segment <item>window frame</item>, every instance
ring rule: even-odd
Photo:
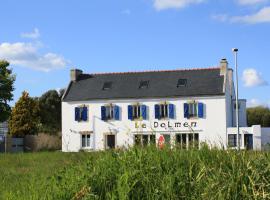
[[[88,122],[89,118],[89,106],[85,105],[82,105],[74,107],[79,109],[79,119],[74,121],[79,122]],[[85,120],[83,120],[83,115],[82,115],[84,107],[85,108],[87,108],[87,119]]]
[[[198,109],[199,111],[198,106],[198,102],[192,101],[194,102],[188,102],[188,112],[189,118],[198,118],[199,116]]]
[[[159,113],[160,119],[168,119],[169,117],[169,104],[166,102],[158,104],[159,106]]]
[[[90,149],[91,147],[91,134],[89,133],[83,133],[85,134],[81,134],[81,148],[84,149]]]

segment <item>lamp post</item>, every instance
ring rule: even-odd
[[[237,135],[237,149],[240,150],[240,139],[239,122],[239,110],[238,93],[238,69],[237,56],[238,50],[237,48],[233,48],[232,50],[234,54],[235,63],[235,67],[236,81],[236,119]]]

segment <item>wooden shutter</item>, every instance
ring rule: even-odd
[[[101,106],[101,119],[105,121],[106,119],[106,107],[105,106]]]
[[[114,108],[114,118],[115,120],[119,120],[120,118],[120,114],[119,109],[120,111],[119,106],[115,105]]]
[[[188,103],[184,103],[184,118],[189,118],[189,107]]]
[[[156,104],[155,107],[155,119],[160,119],[160,105]]]
[[[85,107],[83,107],[82,114],[82,119],[83,121],[87,121],[88,117],[88,109],[85,105]]]
[[[147,109],[146,105],[141,105],[142,118],[145,120],[147,119]]]
[[[174,113],[174,104],[169,104],[169,118],[174,119],[175,118]]]
[[[132,105],[128,105],[128,119],[131,120],[133,119],[133,109]]]
[[[80,121],[80,108],[79,107],[75,107],[75,121]]]
[[[198,116],[199,118],[203,118],[204,114],[204,107],[203,103],[198,103]]]

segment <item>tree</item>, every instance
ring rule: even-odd
[[[248,108],[247,111],[247,116],[248,126],[257,125],[261,125],[263,127],[269,127],[270,125],[270,109],[266,107],[264,107],[258,106],[260,107]]]
[[[1,60],[0,61],[0,122],[6,121],[9,117],[10,116],[11,108],[8,104],[9,101],[13,100],[13,95],[12,93],[14,89],[14,87],[13,85],[15,81],[15,75],[12,74],[12,70],[10,69],[8,69],[9,64],[7,61]]]
[[[38,112],[38,105],[36,101],[33,98],[29,97],[29,95],[25,90],[17,103],[16,101],[15,107],[12,109],[11,116],[9,122],[9,133],[13,136],[19,137],[23,137],[26,135],[32,135],[37,134],[38,130],[39,121]]]
[[[45,93],[39,98],[39,113],[40,117],[41,127],[40,131],[51,134],[56,133],[61,130],[61,98],[59,93],[55,90],[50,90]]]

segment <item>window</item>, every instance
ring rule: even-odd
[[[153,134],[143,134],[145,135],[140,134],[136,134],[134,137],[134,144],[138,146],[146,146],[150,144],[156,144],[156,136]]]
[[[81,137],[81,143],[82,141],[81,145],[83,149],[84,148],[90,147],[90,134],[82,134]]]
[[[108,120],[119,120],[120,118],[120,110],[119,106],[110,104],[111,105],[106,105],[101,107],[101,119],[105,121]]]
[[[75,121],[79,121],[77,122],[83,121],[87,121],[88,119],[88,107],[84,106],[80,106],[82,107],[75,107]]]
[[[228,146],[231,147],[237,147],[237,134],[228,134]],[[242,143],[241,135],[239,135],[240,139],[239,137],[240,141],[240,145],[241,147]]]
[[[177,86],[177,88],[181,87],[185,87],[187,83],[187,79],[178,79]]]
[[[134,105],[133,108],[132,112],[133,111],[132,113],[133,115],[133,119],[137,119],[141,117],[141,106],[139,105]]]
[[[193,102],[188,103],[184,103],[184,117],[187,118],[191,118],[196,117],[203,118],[204,116],[204,104],[202,103],[193,101]]]
[[[129,105],[128,108],[128,119],[131,120],[142,119],[146,120],[147,118],[147,109],[146,105],[134,104],[136,105]]]
[[[185,133],[181,134],[176,134],[176,147],[183,149],[190,148],[194,148],[198,149],[199,147],[199,134],[197,133],[192,133],[188,134]]]
[[[155,118],[158,119],[164,119],[169,118],[174,119],[175,115],[174,110],[174,105],[172,104],[162,103],[164,104],[156,104],[155,107]]]
[[[149,85],[149,81],[141,81],[139,85],[139,89],[147,89]]]
[[[197,110],[198,107],[198,104],[196,103],[189,103],[189,117],[197,117],[198,115],[198,111],[197,113],[198,108]]]
[[[108,90],[112,88],[112,82],[105,82],[103,85],[102,91],[103,90]]]

